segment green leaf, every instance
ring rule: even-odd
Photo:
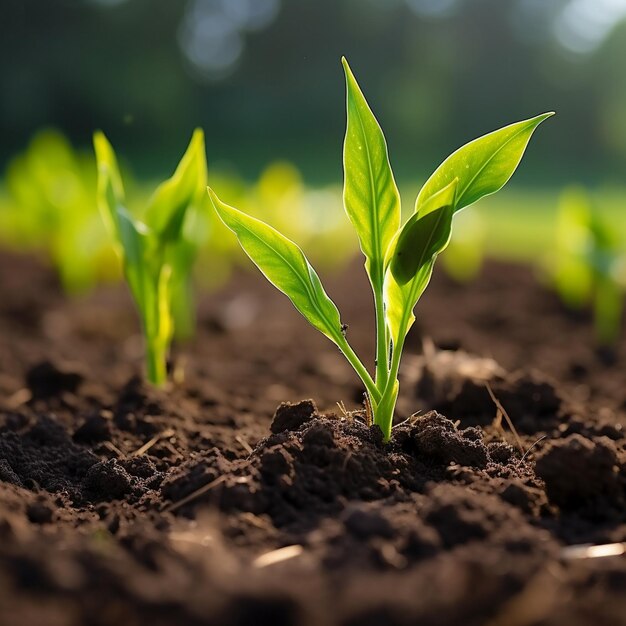
[[[165,263],[151,230],[143,223],[132,218],[125,209],[119,208],[118,213],[119,236],[124,253],[124,270],[126,279],[140,314],[145,339],[147,371],[149,380],[154,384],[162,385],[167,379],[166,365],[167,355],[173,332],[173,323],[170,302],[171,266]]]
[[[344,173],[344,201],[345,209],[357,233],[361,249],[366,258],[366,268],[374,283],[382,280],[382,264],[387,249],[400,224],[400,198],[390,165],[386,142],[382,131],[355,79],[345,58],[342,59],[346,79],[347,101],[347,125],[343,151]]]
[[[401,231],[396,244],[389,268],[399,285],[404,285],[412,279],[426,262],[445,247],[450,237],[452,213],[452,204],[444,206],[440,206],[425,215],[415,214],[410,218]]]
[[[101,131],[97,131],[93,138],[98,171],[98,182],[97,191],[98,205],[104,221],[107,226],[119,242],[118,209],[124,206],[124,190],[115,153],[110,143]]]
[[[179,240],[188,209],[194,204],[198,204],[204,199],[207,181],[207,172],[204,135],[202,129],[196,129],[187,149],[180,162],[173,176],[158,187],[154,193],[144,214],[144,221],[165,243]]]
[[[534,131],[540,123],[555,113],[550,112],[522,121],[515,123],[471,141],[453,153],[440,165],[423,186],[417,198],[416,207],[421,213],[427,201],[455,178],[459,179],[454,208],[457,211],[502,188],[514,173],[523,155],[527,145]]]
[[[394,244],[385,278],[385,293],[386,319],[394,346],[400,346],[414,319],[413,309],[427,286],[431,276],[436,256],[447,247],[450,236],[454,202],[458,182],[455,178],[450,184],[433,196],[424,206],[424,214],[414,214],[403,227]]]
[[[309,323],[338,345],[342,340],[342,326],[337,308],[325,292],[318,276],[299,247],[293,242],[268,225],[220,201],[214,192],[209,187],[209,194],[212,204],[225,225],[234,232],[245,252],[271,283],[287,296]]]
[[[102,133],[94,134],[94,144],[98,165],[98,202],[105,220],[115,237],[123,263],[125,276],[140,315],[145,342],[148,380],[157,385],[165,383],[167,378],[167,356],[173,333],[172,299],[173,289],[187,287],[191,265],[195,256],[197,240],[193,237],[185,238],[183,228],[187,225],[186,216],[194,216],[188,209],[199,207],[205,201],[206,163],[203,132],[196,129],[186,152],[171,179],[159,186],[143,216],[149,223],[134,218],[125,208],[123,187],[113,149]],[[179,309],[179,313],[192,321],[191,311]],[[188,297],[182,306],[190,306]]]
[[[118,208],[117,213],[118,235],[123,250],[124,270],[127,281],[143,317],[146,303],[149,298],[146,292],[150,289],[151,279],[149,270],[150,266],[148,262],[150,241],[149,242],[150,233],[146,226],[140,222],[136,222],[124,208]]]

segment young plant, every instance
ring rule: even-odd
[[[194,256],[184,236],[186,222],[194,208],[203,201],[207,182],[206,161],[203,132],[197,128],[173,176],[158,187],[141,216],[136,218],[126,209],[123,185],[113,149],[103,133],[98,132],[93,136],[98,168],[98,203],[104,219],[115,239],[123,262],[125,276],[141,318],[146,354],[147,377],[154,385],[163,385],[167,380],[166,364],[170,345],[175,328],[173,312],[175,298],[181,298],[188,281]],[[183,310],[181,314],[188,318],[192,313]],[[185,306],[191,306],[190,300],[184,299]]]
[[[536,127],[552,113],[548,113],[506,127],[473,141],[456,151],[441,164],[423,186],[417,198],[413,215],[401,227],[400,198],[390,165],[384,136],[345,59],[343,59],[347,92],[347,127],[344,145],[344,204],[346,212],[356,231],[373,293],[376,318],[376,345],[375,376],[371,375],[350,345],[337,308],[325,291],[318,276],[299,247],[270,226],[220,201],[213,191],[208,190],[215,209],[226,225],[236,234],[243,249],[271,283],[288,296],[299,311],[312,325],[337,345],[361,379],[367,391],[366,399],[372,410],[374,421],[381,429],[386,441],[390,437],[398,390],[398,370],[406,336],[415,319],[413,310],[430,279],[436,258],[449,242],[453,213],[500,189],[513,174]]]
[[[49,129],[38,132],[33,138],[25,151],[11,159],[6,171],[5,179],[9,197],[0,211],[0,238],[3,244],[16,246],[20,249],[41,250],[48,256],[58,273],[64,289],[71,294],[80,293],[92,287],[99,279],[117,277],[111,274],[113,251],[95,205],[95,170],[92,155],[84,155],[75,150],[64,136],[57,131]]]
[[[583,190],[569,189],[562,193],[556,226],[556,239],[550,266],[554,288],[565,305],[573,309],[580,309],[588,305],[592,306],[596,339],[602,345],[613,345],[619,337],[621,327],[624,291],[624,259],[621,240],[616,229],[602,219]]]

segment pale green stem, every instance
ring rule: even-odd
[[[167,380],[167,348],[158,341],[151,341],[146,338],[146,357],[147,377],[150,383],[156,386],[161,386],[165,384]]]
[[[369,373],[356,354],[343,335],[336,338],[337,344],[339,348],[361,379],[374,405],[376,405],[380,400],[381,394]]]
[[[384,441],[388,441],[391,435],[394,414],[397,401],[399,385],[398,380],[398,374],[404,343],[404,338],[406,334],[406,330],[399,334],[402,338],[394,348],[392,355],[390,368],[387,383],[382,393],[380,401],[374,409],[374,422],[383,430]],[[406,329],[406,324],[403,319],[402,329]]]
[[[374,295],[376,318],[376,376],[375,381],[378,389],[384,389],[387,383],[388,377],[389,343],[385,320],[382,290],[376,288],[372,283]]]
[[[171,337],[163,332],[163,326],[166,322],[163,318],[166,309],[165,302],[169,306],[167,289],[169,274],[164,274],[164,252],[161,248],[158,252],[158,262],[159,271],[154,279],[154,283],[149,291],[150,297],[143,311],[143,319],[145,342],[147,377],[150,383],[156,386],[163,386],[167,381],[167,360]]]

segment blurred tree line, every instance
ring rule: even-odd
[[[80,146],[89,147],[93,129],[103,128],[116,146],[139,166],[138,175],[161,176],[174,155],[180,154],[196,125],[206,129],[209,164],[233,165],[247,176],[254,176],[271,160],[285,157],[300,167],[309,181],[321,182],[340,178],[344,117],[344,85],[339,59],[345,53],[387,134],[393,163],[400,180],[422,180],[447,153],[465,141],[502,125],[551,109],[559,114],[532,147],[533,154],[516,179],[521,184],[558,184],[576,179],[588,182],[616,182],[626,180],[626,0],[1,0],[0,9],[0,166],[42,126],[56,126]]]

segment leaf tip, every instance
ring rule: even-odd
[[[540,124],[547,119],[557,114],[556,113],[555,111],[549,111],[542,114],[536,116],[534,119],[536,121],[536,125]]]
[[[93,143],[96,153],[108,147],[109,143],[104,133],[100,130],[96,130],[93,134]]]
[[[341,61],[346,79],[347,83],[351,81],[355,82],[355,78],[347,59],[345,56],[341,56]]]
[[[196,127],[193,131],[191,141],[190,143],[192,144],[196,143],[202,146],[204,146],[204,132],[202,128],[198,127]]]
[[[216,206],[219,202],[219,200],[216,194],[210,186],[207,186],[207,192],[212,203],[217,210],[217,206]]]
[[[232,212],[237,210],[222,202],[212,188],[209,186],[207,186],[207,190],[209,197],[211,203],[214,209],[220,218],[225,224],[225,216]]]

